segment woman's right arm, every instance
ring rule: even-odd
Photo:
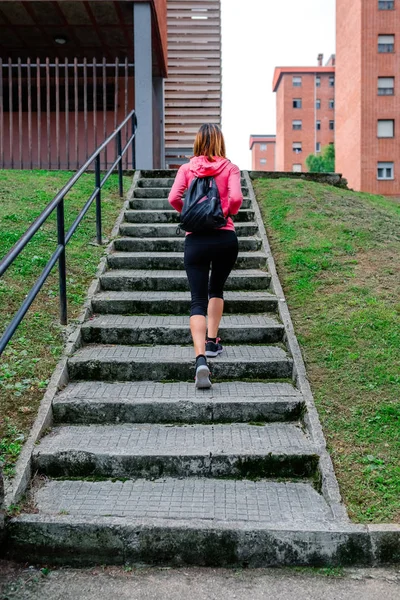
[[[232,166],[234,167],[230,170],[228,182],[229,204],[229,214],[234,215],[238,213],[243,201],[243,196],[241,186],[241,177],[239,168],[235,165]]]
[[[172,207],[180,213],[181,213],[183,206],[183,195],[187,187],[185,169],[185,165],[182,165],[179,169],[169,195],[168,200]]]

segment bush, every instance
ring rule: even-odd
[[[317,155],[312,154],[307,157],[306,162],[309,172],[325,172],[330,173],[335,172],[335,149],[333,144],[324,147],[321,154]]]

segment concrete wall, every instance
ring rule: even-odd
[[[338,173],[311,173],[307,172],[303,173],[298,173],[279,171],[272,172],[254,171],[250,171],[249,174],[251,179],[253,180],[261,178],[277,179],[282,178],[298,179],[312,181],[319,183],[327,184],[346,189],[348,189],[347,184],[347,180]]]

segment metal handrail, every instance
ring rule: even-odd
[[[66,269],[65,248],[93,202],[96,201],[96,237],[98,245],[102,245],[101,190],[113,171],[118,167],[119,193],[123,197],[123,177],[122,160],[131,145],[132,151],[132,168],[135,169],[136,165],[134,140],[136,135],[137,125],[136,111],[132,110],[118,127],[95,151],[59,192],[0,262],[0,278],[4,274],[52,213],[57,208],[57,221],[58,245],[43,270],[5,331],[0,340],[0,355],[1,355],[47,278],[57,261],[59,265],[60,319],[62,325],[67,325]],[[95,162],[95,186],[93,192],[67,232],[65,234],[64,205],[64,198],[83,174],[87,171],[93,162]],[[116,138],[116,150],[117,158],[105,175],[101,179],[100,162],[100,154],[110,142]],[[122,130],[127,124],[131,121],[131,135],[123,148],[122,146]]]

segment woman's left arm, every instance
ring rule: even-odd
[[[241,177],[239,168],[234,165],[229,174],[228,186],[229,198],[229,215],[235,215],[238,213],[243,201],[243,196],[241,186]]]
[[[187,187],[185,169],[183,164],[179,169],[169,195],[168,200],[172,207],[180,213],[181,213],[183,206],[183,195]]]

